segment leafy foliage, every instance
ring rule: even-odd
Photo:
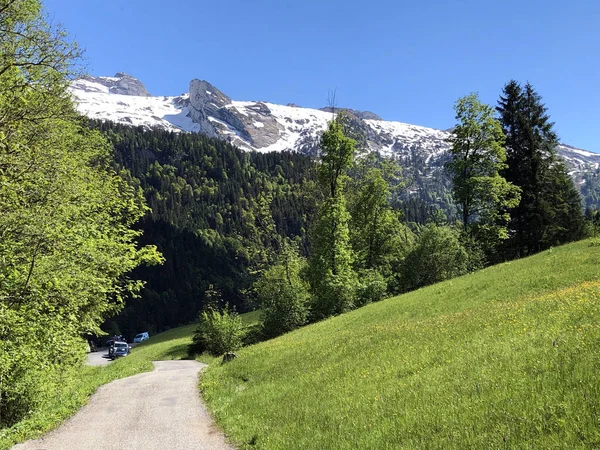
[[[408,291],[461,275],[468,272],[470,268],[470,256],[465,247],[461,242],[459,233],[456,229],[446,226],[438,226],[429,223],[420,233],[413,249],[406,257],[403,263],[402,275],[403,289]]]
[[[375,302],[383,299],[388,292],[388,285],[385,278],[379,271],[371,269],[362,269],[357,272],[359,281],[356,294],[356,306],[363,306],[369,303]]]
[[[210,308],[200,313],[199,323],[192,339],[192,344],[189,349],[194,353],[200,354],[206,352],[214,356],[218,356],[228,352],[232,352],[241,348],[245,332],[245,327],[241,318],[237,313],[226,305],[221,311]]]
[[[349,227],[350,215],[347,210],[344,189],[349,178],[347,172],[353,162],[354,152],[354,141],[344,135],[342,120],[339,118],[330,122],[322,137],[321,154],[321,163],[318,169],[318,179],[324,194],[310,237],[311,246],[307,272],[313,298],[311,313],[314,320],[320,319],[345,312],[354,308],[355,297],[356,275],[353,269],[354,256],[350,243]]]
[[[309,302],[308,285],[301,276],[306,267],[306,261],[300,257],[289,243],[284,248],[280,257],[280,261],[262,273],[260,279],[254,284],[261,310],[261,318],[264,336],[268,338],[280,335],[298,328],[307,322]]]
[[[493,109],[489,106],[481,103],[476,94],[471,94],[458,100],[455,106],[457,124],[450,139],[452,160],[445,165],[450,171],[453,181],[453,195],[461,215],[463,227],[466,233],[480,242],[490,253],[500,240],[508,239],[508,223],[510,219],[507,209],[517,207],[520,199],[519,189],[500,175],[500,171],[506,168],[506,153],[503,147],[504,137],[500,124],[493,116]]]
[[[355,256],[354,267],[357,272],[362,271],[365,276],[360,276],[361,283],[371,279],[360,290],[364,293],[371,290],[376,286],[378,291],[389,282],[393,291],[399,265],[412,245],[413,233],[402,221],[402,213],[392,207],[393,192],[401,190],[404,185],[402,180],[400,167],[393,161],[381,160],[372,154],[356,160],[352,173],[352,181],[348,190],[351,217],[350,224],[350,240]],[[387,288],[380,294],[366,296],[373,299],[384,295]],[[372,286],[371,281],[382,277],[383,285],[379,280]]]
[[[136,241],[140,233],[129,228],[147,211],[141,193],[124,179],[125,175],[113,171],[109,146],[103,138],[80,123],[66,89],[76,49],[65,41],[61,31],[45,23],[40,15],[40,4],[36,1],[0,1],[0,159],[0,427],[13,424],[35,409],[58,389],[63,380],[75,376],[85,352],[82,335],[98,331],[101,321],[122,309],[125,299],[138,293],[143,284],[128,276],[129,272],[140,264],[160,262],[160,257],[153,246],[139,248]]]

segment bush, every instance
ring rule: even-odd
[[[428,224],[418,237],[415,247],[405,258],[402,268],[402,283],[405,291],[412,290],[467,273],[471,265],[471,259],[467,250],[461,242],[459,233],[456,229],[446,226],[437,226],[433,224]]]
[[[298,328],[307,322],[309,297],[307,284],[302,280],[300,273],[306,264],[294,251],[288,251],[284,256],[284,263],[273,266],[265,271],[255,285],[255,289],[262,309],[261,319],[264,336],[268,338],[275,337]]]
[[[356,300],[358,281],[356,277],[356,273],[352,270],[348,270],[340,274],[333,274],[329,269],[321,279],[317,289],[313,289],[310,321],[315,322],[321,320],[350,311],[356,308],[357,304]]]
[[[230,311],[227,305],[223,311],[212,309],[205,310],[200,315],[200,322],[193,337],[190,352],[198,354],[207,352],[214,356],[218,356],[228,352],[232,352],[241,348],[245,334],[245,328],[239,315],[234,311]]]
[[[363,306],[367,304],[381,300],[385,297],[387,290],[387,284],[383,275],[376,270],[370,269],[360,270],[358,275],[359,281],[357,292],[357,298],[356,302],[357,306]]]
[[[244,347],[256,344],[263,341],[265,338],[265,334],[261,323],[256,323],[246,327],[244,336],[242,340],[242,344]]]

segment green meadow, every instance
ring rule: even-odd
[[[523,260],[507,263],[371,305],[237,352],[239,358],[222,366],[219,358],[198,357],[210,366],[200,379],[200,390],[219,426],[240,449],[371,449],[558,448],[600,448],[600,246],[597,241],[589,240],[557,248]],[[35,437],[55,427],[81,407],[101,384],[152,369],[151,360],[184,359],[196,325],[189,325],[159,334],[135,348],[130,355],[104,367],[85,367],[76,382],[64,386],[44,408],[12,428],[0,430],[0,449],[10,448],[13,443]],[[256,312],[242,316],[249,327],[259,319]]]
[[[240,448],[282,449],[361,449],[568,448],[600,448],[600,249],[596,241],[588,240],[550,250],[532,257],[488,268],[483,271],[392,298],[242,350],[234,361],[225,365],[212,364],[201,379],[201,391],[220,426]]]

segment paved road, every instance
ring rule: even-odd
[[[197,387],[198,372],[205,366],[195,361],[157,361],[153,372],[145,373],[112,382],[99,388],[87,405],[59,428],[40,439],[17,445],[12,450],[176,450],[233,450],[226,442],[223,435],[215,427],[200,398]]]
[[[108,356],[107,349],[102,348],[95,352],[91,352],[87,354],[87,365],[94,366],[101,366],[109,364],[112,360]]]

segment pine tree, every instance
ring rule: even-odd
[[[564,165],[557,155],[558,138],[540,96],[528,82],[523,88],[518,82],[512,80],[505,86],[497,108],[504,133],[506,134],[507,166],[503,173],[507,180],[520,187],[522,192],[519,205],[509,210],[511,216],[510,229],[510,240],[505,247],[505,257],[511,258],[529,255],[559,244],[579,239],[584,235],[584,221],[580,198]]]

